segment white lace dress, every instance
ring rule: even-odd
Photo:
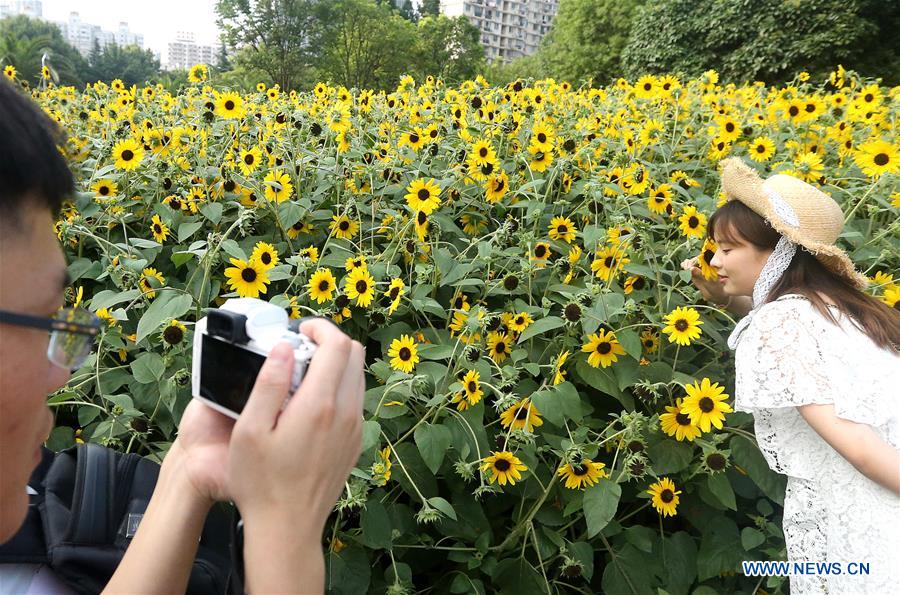
[[[783,525],[789,561],[841,562],[842,575],[790,576],[791,593],[876,594],[900,593],[900,498],[860,473],[809,426],[796,407],[805,404],[833,404],[838,417],[870,426],[886,441],[900,450],[900,357],[876,345],[833,306],[840,328],[823,317],[805,297],[792,293],[760,307],[739,337],[736,352],[735,410],[753,413],[758,444],[772,470],[788,476],[784,507]],[[869,576],[847,574],[849,562],[869,563]]]

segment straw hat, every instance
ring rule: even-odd
[[[739,158],[734,157],[720,161],[722,186],[727,200],[738,200],[767,220],[774,229],[791,241],[805,248],[817,258],[826,268],[842,277],[860,290],[864,290],[868,283],[867,277],[856,270],[848,255],[835,244],[843,228],[844,216],[840,207],[834,199],[815,187],[793,176],[777,174],[763,180],[756,170],[746,164]]]

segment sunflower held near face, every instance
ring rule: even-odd
[[[675,516],[677,512],[676,509],[679,502],[679,498],[680,490],[676,491],[674,482],[667,477],[663,477],[657,482],[651,485],[646,492],[652,496],[652,504],[659,514],[663,516]]]
[[[666,316],[665,315],[664,321],[666,325],[662,331],[667,334],[670,343],[675,342],[683,346],[688,346],[694,340],[701,336],[702,332],[700,327],[703,323],[700,319],[699,314],[695,309],[691,308],[678,307]]]
[[[588,357],[588,364],[593,367],[601,367],[605,368],[615,363],[618,359],[617,355],[624,355],[626,352],[617,339],[614,332],[601,329],[598,333],[592,334],[588,337],[588,342],[583,345],[581,351],[590,354]]]
[[[605,464],[601,462],[596,462],[586,458],[575,464],[567,463],[559,467],[557,471],[558,476],[565,478],[565,487],[571,489],[581,489],[595,485],[602,478],[609,477],[609,473],[604,470]]]
[[[265,295],[269,281],[266,268],[257,260],[251,258],[247,261],[231,257],[230,261],[233,266],[226,268],[225,273],[229,287],[237,292],[240,297],[249,297],[258,298],[261,293]]]
[[[529,470],[513,453],[506,451],[492,451],[490,456],[483,458],[482,471],[491,471],[490,484],[497,482],[501,485],[514,485],[517,481],[521,479],[521,472]]]
[[[408,335],[403,334],[400,338],[392,340],[388,353],[390,360],[390,364],[393,369],[407,373],[411,373],[416,365],[420,360],[417,351],[416,342]]]
[[[139,166],[144,156],[144,150],[142,145],[132,139],[128,139],[117,142],[112,151],[112,156],[115,162],[115,167],[122,170],[134,170]]]
[[[729,396],[724,393],[724,387],[716,383],[710,383],[709,378],[703,378],[701,382],[693,383],[685,386],[688,396],[683,399],[682,411],[690,416],[691,422],[696,425],[704,432],[710,431],[711,425],[722,430],[725,413],[733,412],[731,406],[724,402]]]

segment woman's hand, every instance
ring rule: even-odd
[[[696,286],[705,300],[718,305],[725,305],[729,300],[730,296],[724,292],[723,286],[717,279],[709,280],[704,277],[698,263],[699,256],[684,260],[681,264],[683,270],[690,270],[692,283]]]

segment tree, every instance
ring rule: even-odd
[[[19,79],[35,84],[41,80],[41,59],[44,54],[48,54],[50,67],[58,79],[59,84],[81,85],[85,81],[81,75],[87,68],[87,63],[77,50],[66,42],[57,25],[22,15],[0,19],[0,64],[11,64],[16,67]]]
[[[417,70],[420,75],[434,75],[453,83],[472,78],[481,72],[485,66],[484,49],[480,42],[480,31],[464,16],[450,18],[442,15],[437,17],[427,16],[421,19],[417,25],[420,47],[417,63]]]
[[[892,19],[896,26],[898,10],[895,3],[847,0],[717,0],[711,3],[698,3],[693,0],[660,0],[646,4],[636,18],[628,44],[623,53],[623,65],[628,76],[635,77],[645,73],[679,72],[686,76],[696,76],[708,69],[716,68],[723,80],[738,83],[759,80],[771,83],[786,81],[803,69],[821,77],[839,63],[850,69],[858,62],[866,64],[866,49],[874,50],[880,68],[890,63],[896,73],[896,46],[871,47],[871,40],[883,39],[889,41],[896,32],[887,30]]]
[[[438,16],[440,13],[440,0],[424,0],[420,3],[419,12],[419,16]]]
[[[597,84],[607,84],[621,75],[621,54],[627,43],[634,15],[645,0],[562,0],[550,31],[542,42],[538,55],[541,67],[551,76],[567,79],[574,83],[583,79],[592,79]]]
[[[332,11],[330,0],[218,0],[216,7],[218,17],[217,22],[223,32],[223,40],[230,50],[237,50],[235,64],[248,71],[263,71],[283,89],[308,85],[315,81],[315,68],[322,58],[326,39],[323,34],[327,27]]]
[[[379,89],[387,89],[395,85],[402,74],[411,70],[415,63],[417,48],[417,26],[394,12],[390,6],[369,0],[336,0],[333,5],[332,17],[329,22],[327,53],[322,70],[336,83],[349,87]]]
[[[123,81],[126,86],[145,84],[158,76],[160,71],[160,63],[151,50],[141,48],[135,45],[122,46],[112,43],[103,48],[99,53],[92,52],[85,78],[89,81],[101,80],[107,82],[117,78]]]

